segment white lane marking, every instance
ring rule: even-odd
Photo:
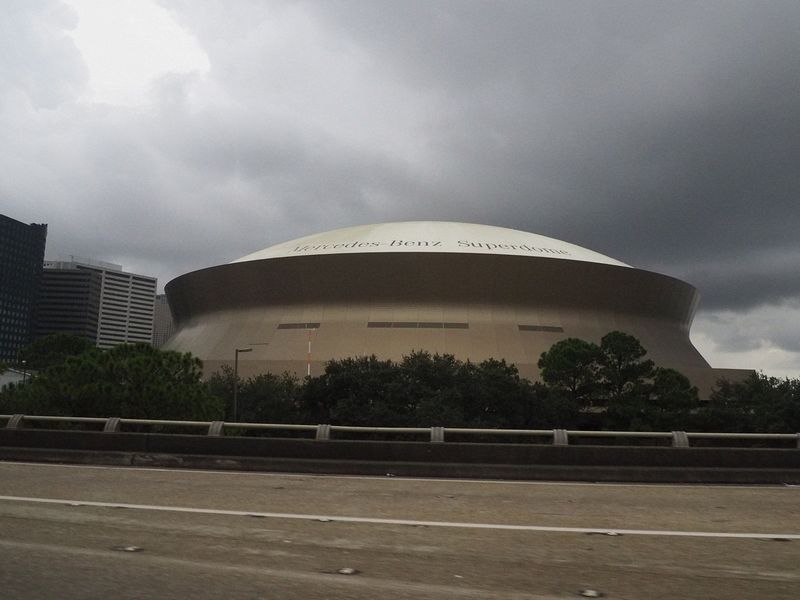
[[[151,467],[109,465],[94,465],[39,463],[32,462],[0,460],[0,465],[19,465],[39,467],[105,470],[123,470],[193,474],[211,474],[231,476],[240,476],[309,479],[338,479],[384,481],[403,481],[433,483],[433,482],[506,485],[619,487],[667,488],[758,489],[800,489],[800,485],[776,484],[691,484],[601,482],[527,480],[479,479],[463,479],[436,477],[426,478],[417,477],[348,475],[278,472],[261,472],[186,468],[182,469]]]
[[[624,535],[636,535],[680,537],[759,539],[779,538],[783,539],[800,540],[800,534],[784,533],[705,532],[701,531],[659,530],[603,528],[567,527],[549,526],[433,521],[311,514],[229,510],[156,505],[88,501],[78,500],[12,496],[0,496],[0,501],[66,505],[76,507],[86,506],[91,507],[118,508],[165,512],[234,516],[250,516],[266,518],[336,522],[397,525],[523,531]]]

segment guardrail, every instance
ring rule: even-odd
[[[224,436],[226,430],[247,430],[306,431],[317,441],[329,441],[335,433],[388,434],[414,434],[427,436],[431,443],[444,443],[448,434],[463,436],[495,436],[504,437],[513,436],[547,440],[555,446],[567,446],[576,438],[619,438],[668,440],[673,447],[691,447],[691,440],[712,439],[747,441],[778,442],[794,441],[800,449],[800,433],[739,433],[674,431],[666,432],[641,432],[552,429],[497,429],[430,427],[373,427],[321,424],[317,425],[303,424],[278,424],[243,422],[163,420],[110,417],[73,417],[14,414],[10,415],[0,415],[0,420],[6,420],[6,429],[21,429],[27,423],[91,424],[106,433],[120,432],[123,425],[168,426],[205,430],[208,436]]]

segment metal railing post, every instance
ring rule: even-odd
[[[120,428],[120,417],[112,417],[107,419],[104,425],[103,432],[107,433],[111,433],[118,432]]]
[[[685,431],[672,431],[672,446],[675,447],[686,448],[690,447],[689,439]]]
[[[553,445],[560,446],[565,446],[569,445],[569,440],[568,431],[565,429],[553,429]]]
[[[433,443],[444,443],[445,440],[444,427],[431,427],[431,432],[430,441]]]
[[[214,421],[210,424],[207,435],[210,436],[223,436],[224,421]]]
[[[13,414],[7,423],[6,428],[9,429],[16,429],[21,428],[24,420],[24,414]]]
[[[315,439],[319,441],[325,441],[330,440],[331,426],[328,424],[318,424],[316,432]]]

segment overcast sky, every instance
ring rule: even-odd
[[[774,375],[800,377],[800,1],[651,2],[364,0],[359,1],[161,0],[0,0],[0,212],[22,221],[49,223],[47,256],[76,255],[120,263],[128,270],[159,277],[159,287],[184,272],[227,262],[280,241],[337,227],[398,220],[466,221],[522,229],[579,244],[639,267],[682,278],[700,289],[702,299],[691,338],[714,367],[757,368]]]

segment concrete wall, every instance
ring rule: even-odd
[[[523,444],[496,444],[277,439],[134,433],[108,433],[73,431],[16,430],[2,429],[0,433],[0,459],[228,469],[422,476],[621,481],[794,482],[800,482],[800,449],[619,447],[615,446],[562,446]]]

